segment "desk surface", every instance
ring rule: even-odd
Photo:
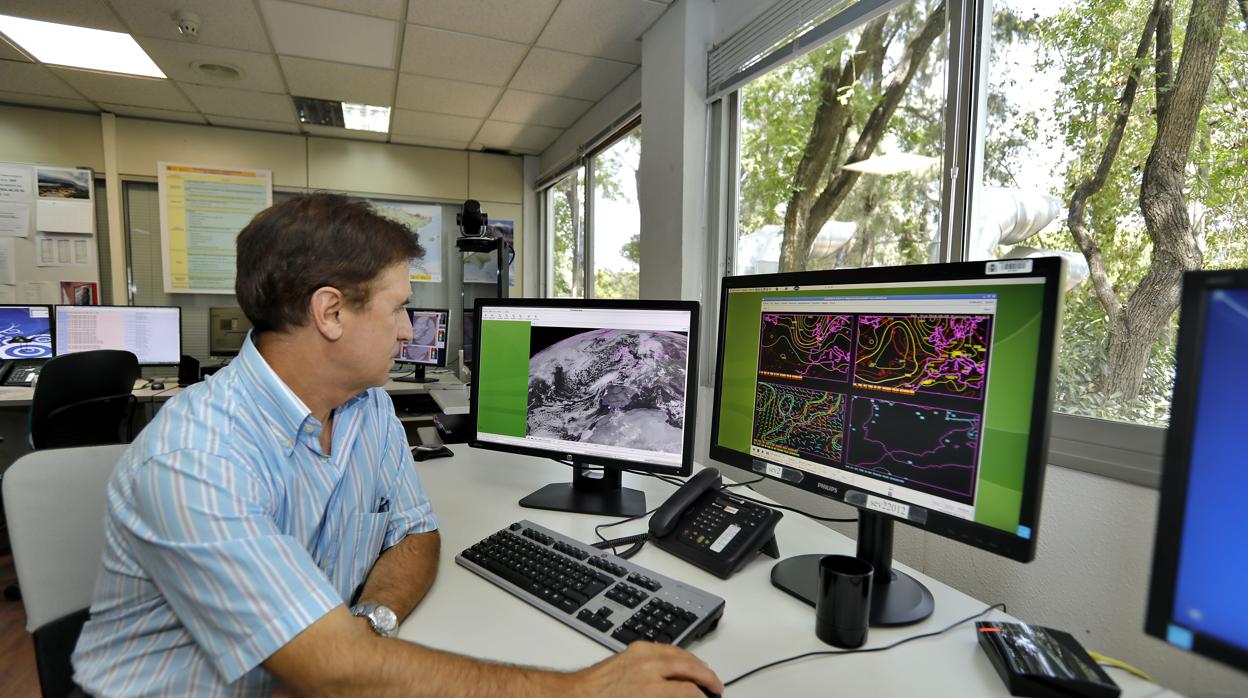
[[[450,446],[457,456],[416,464],[441,523],[442,547],[439,575],[427,598],[400,628],[400,638],[442,649],[491,660],[562,669],[580,668],[606,658],[609,651],[454,563],[454,556],[463,549],[516,520],[527,519],[583,541],[596,541],[593,527],[609,518],[520,508],[516,500],[546,483],[571,480],[571,470],[552,461],[476,449],[461,444]],[[1010,695],[977,644],[972,623],[965,623],[944,635],[916,641],[885,652],[805,659],[758,673],[728,688],[727,696],[1004,696]],[[632,561],[724,597],[725,614],[716,631],[689,647],[726,681],[773,660],[812,651],[834,649],[814,637],[814,610],[773,587],[768,579],[772,560],[762,556],[728,580],[721,580],[648,544]],[[981,610],[987,605],[935,580],[899,565],[926,584],[937,600],[934,616],[912,627],[870,630],[867,647],[879,647],[913,635],[935,631]],[[808,553],[855,554],[853,541],[801,515],[786,512],[776,531],[782,557]],[[645,491],[651,509],[664,501],[676,488],[654,478],[625,474],[624,485]],[[1109,670],[1127,696],[1151,698],[1176,695],[1116,670]],[[609,538],[644,531],[644,522],[632,522],[610,529]],[[1011,617],[996,611],[985,617],[1003,621]]]

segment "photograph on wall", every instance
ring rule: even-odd
[[[98,285],[96,282],[62,281],[60,285],[60,304],[65,305],[99,305]]]
[[[38,231],[45,232],[93,235],[95,220],[91,169],[35,166],[35,176],[37,191],[37,201],[35,227]]]
[[[481,283],[496,284],[498,276],[496,251],[488,253],[473,253],[464,256],[463,283]],[[509,267],[509,286],[514,287],[515,281],[514,264],[515,260],[514,247],[514,221],[489,219],[487,228],[487,232],[490,236],[503,239],[508,243]]]
[[[378,213],[407,227],[417,236],[417,240],[424,251],[423,257],[409,259],[409,277],[411,282],[438,283],[442,282],[442,230],[441,207],[436,205],[424,205],[387,201],[372,200],[371,204]]]

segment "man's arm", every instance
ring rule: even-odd
[[[440,536],[437,530],[409,535],[381,555],[367,577],[358,602],[382,604],[393,610],[401,623],[406,618],[425,595],[435,578],[439,564]]]
[[[374,634],[364,619],[351,616],[341,605],[308,627],[264,662],[264,667],[298,695],[337,696],[450,696],[467,698],[505,695],[516,698],[547,696],[607,697],[660,696],[702,698],[698,683],[716,693],[722,693],[724,686],[707,666],[691,654],[673,646],[636,642],[623,652],[586,669],[568,674],[485,662]]]

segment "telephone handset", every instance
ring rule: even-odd
[[[776,559],[779,555],[774,536],[774,529],[783,514],[764,505],[746,500],[722,489],[722,480],[719,471],[713,468],[705,468],[689,480],[652,515],[649,524],[650,535],[658,547],[721,578],[727,579],[761,552]]]

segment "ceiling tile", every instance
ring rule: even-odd
[[[175,87],[169,80],[124,76],[63,68],[51,69],[65,79],[73,87],[92,101],[178,111],[194,111],[194,107]]]
[[[30,62],[30,59],[23,53],[1,36],[0,37],[0,60],[6,60],[26,62]]]
[[[409,23],[528,44],[536,39],[560,0],[459,0],[453,3],[442,0],[410,0],[407,17]]]
[[[282,56],[279,60],[291,94],[312,97],[390,107],[394,92],[395,72],[391,70]]]
[[[537,46],[639,64],[641,60],[641,44],[639,37],[665,10],[664,6],[636,0],[562,0],[537,42]]]
[[[124,32],[128,30],[103,0],[56,0],[55,2],[47,0],[4,0],[0,13],[13,16],[120,32]]]
[[[421,111],[483,118],[488,115],[498,98],[501,88],[476,84],[400,73],[395,107]]]
[[[140,37],[138,42],[169,78],[179,82],[224,86],[241,89],[279,93],[286,91],[282,76],[272,55],[247,51],[195,44],[183,41],[171,41]],[[202,74],[192,68],[191,64],[196,61],[229,64],[240,69],[243,74],[239,79],[233,80],[216,79]]]
[[[489,117],[494,120],[566,128],[573,123],[592,106],[593,102],[549,95],[513,90],[507,90]]]
[[[100,103],[100,108],[104,111],[123,116],[202,124],[206,123],[204,117],[196,112],[188,112],[134,107],[123,105]]]
[[[398,22],[277,0],[261,0],[261,6],[274,47],[278,54],[384,68],[393,68]]]
[[[38,64],[22,62],[0,61],[0,84],[9,91],[71,99],[81,99],[81,95],[76,92],[47,68]]]
[[[294,0],[295,2],[322,7],[387,19],[396,20],[401,19],[402,11],[402,0]]]
[[[463,142],[467,143],[476,133],[482,122],[482,119],[397,109],[392,115],[391,133]]]
[[[534,47],[525,59],[509,86],[516,89],[588,100],[596,103],[637,68],[631,64]]]
[[[114,8],[129,26],[134,35],[165,39],[192,44],[223,47],[267,53],[272,51],[260,17],[252,2],[240,2],[236,0],[110,0]],[[200,16],[201,23],[197,38],[193,41],[182,38],[173,17],[177,11],[191,12]]]
[[[310,135],[356,140],[362,140],[383,142],[388,139],[388,134],[367,131],[349,130],[341,128],[303,124],[303,128]]]
[[[8,103],[83,111],[98,112],[97,108],[91,103],[81,99],[70,99],[41,95],[36,95],[4,91],[0,91],[0,103]]]
[[[562,133],[563,129],[532,125],[527,125],[493,121],[486,121],[476,139],[476,143],[488,148],[502,149],[524,154],[538,154],[544,150]]]
[[[459,141],[430,138],[420,136],[401,134],[393,134],[389,140],[394,144],[414,145],[460,150],[466,150],[468,147],[468,141]]]
[[[296,113],[290,96],[189,84],[182,86],[192,101],[202,113],[253,119],[296,123]]]
[[[207,115],[207,119],[211,125],[216,126],[298,134],[301,130],[300,124],[293,122],[280,122],[239,118],[215,115]]]
[[[504,86],[528,50],[525,45],[453,32],[409,25],[406,31],[401,68],[403,72],[491,85]]]

